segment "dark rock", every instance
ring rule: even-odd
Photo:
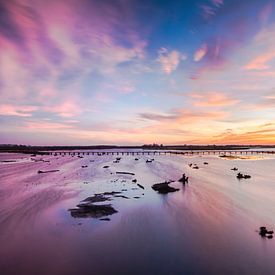
[[[273,230],[266,230],[268,229],[264,226],[263,226],[261,227],[260,228],[259,235],[262,237],[266,237],[270,239],[273,238],[273,234],[274,234]]]
[[[122,195],[114,195],[114,197],[118,197],[126,199],[129,199],[129,197]]]
[[[103,194],[94,194],[96,195],[87,198],[82,201],[83,202],[93,203],[100,202],[108,201],[112,200],[108,197],[107,197]]]
[[[103,166],[103,168],[109,168],[109,166],[105,165],[107,166]]]
[[[166,182],[154,184],[152,187],[152,189],[156,191],[161,194],[166,194],[170,192],[180,191],[179,190],[179,189],[169,186],[169,185],[171,182],[164,181]]]
[[[140,159],[136,158],[135,157],[135,161],[138,161]]]
[[[238,168],[235,167],[230,170],[234,171],[238,171]]]
[[[113,191],[111,192],[106,192],[102,193],[103,195],[112,196],[117,194],[121,194],[121,192],[117,191]],[[100,194],[99,193],[99,195],[100,195]]]
[[[236,177],[239,179],[248,179],[252,177],[250,175],[246,175],[241,173],[238,173]]]
[[[210,164],[207,162],[202,163],[205,165],[206,165]]]
[[[87,168],[89,166],[86,165],[82,165],[82,168]]]
[[[101,221],[110,221],[110,218],[100,218]]]
[[[44,171],[40,170],[39,169],[38,174],[43,173],[49,173],[53,172],[57,172],[60,170],[52,170]]]
[[[191,163],[190,162],[189,167],[192,167],[193,164]]]
[[[137,183],[137,179],[133,179],[132,181],[133,183]]]
[[[136,196],[132,198],[138,199],[141,197],[138,196]]]
[[[116,172],[116,174],[120,174],[131,175],[136,175],[134,173],[128,172]]]
[[[145,189],[144,186],[140,185],[142,184],[138,184],[136,185],[142,189]]]
[[[189,177],[186,177],[185,173],[184,175],[183,173],[182,178],[181,177],[178,181],[184,184],[187,183],[188,183],[188,181]]]
[[[90,217],[95,218],[100,218],[104,216],[108,216],[117,213],[118,211],[114,209],[111,205],[111,204],[100,205],[88,204],[80,204],[76,206],[78,207],[77,208],[71,209],[69,209],[70,212],[72,217],[77,218],[86,218]]]
[[[193,169],[199,169],[199,167],[197,166],[193,166]]]

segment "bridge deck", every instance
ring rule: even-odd
[[[203,151],[199,150],[195,151],[173,151],[169,150],[171,151],[62,151],[44,152],[44,154],[53,155],[95,155],[99,156],[108,155],[173,155],[171,154],[178,155],[249,155],[270,154],[275,154],[275,151],[270,151],[260,150],[262,151],[254,150],[213,150]]]

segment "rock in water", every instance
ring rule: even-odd
[[[144,186],[140,185],[142,184],[137,184],[141,189],[145,189]]]
[[[53,172],[57,172],[60,170],[52,170],[44,171],[40,170],[39,169],[38,174],[43,173],[49,173]]]
[[[136,175],[134,173],[130,172],[125,172],[117,171],[116,174],[120,174],[129,175]]]
[[[240,173],[238,173],[236,177],[239,179],[248,179],[252,177],[249,175],[244,174]]]
[[[188,181],[189,177],[186,177],[185,173],[184,175],[183,173],[182,178],[181,177],[178,181],[184,184],[187,183],[188,183]]]
[[[259,231],[259,235],[262,237],[267,237],[268,239],[272,239],[273,237],[274,231],[272,230],[266,230],[268,229],[264,226],[263,226],[258,229],[260,229]]]
[[[161,194],[166,194],[171,192],[180,191],[178,190],[180,189],[169,186],[170,182],[164,181],[166,182],[154,184],[152,187],[152,189],[156,191]]]
[[[76,206],[78,207],[77,208],[71,209],[69,209],[70,212],[72,217],[77,218],[85,218],[90,217],[95,218],[99,218],[117,213],[118,211],[114,209],[111,205],[111,204],[98,205],[90,204],[80,204]]]

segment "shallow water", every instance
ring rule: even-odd
[[[155,162],[146,163],[147,156],[138,156],[139,160],[135,161],[136,156],[122,156],[120,163],[112,163],[116,156],[86,156],[82,158],[67,156],[43,156],[40,162],[41,157],[31,157],[27,155],[1,154],[0,160],[17,160],[10,163],[0,163],[0,266],[1,274],[56,274],[60,275],[81,274],[274,274],[275,270],[274,254],[275,250],[275,239],[264,239],[259,236],[257,230],[261,225],[275,230],[275,159],[271,157],[256,159],[223,159],[216,156],[191,157],[183,156],[154,156]],[[110,203],[119,212],[109,217],[111,221],[103,221],[93,218],[72,218],[68,209],[75,207],[82,200],[97,193],[122,190],[128,189],[122,193],[130,199],[114,198]],[[170,185],[181,189],[177,192],[162,196],[151,189],[152,184],[169,180],[178,180],[184,172],[189,178],[189,184],[184,186],[177,181]],[[236,177],[237,172],[229,170],[234,166],[238,167],[240,172],[250,174],[253,178],[239,181]],[[61,170],[53,173],[37,174],[37,170],[54,170]],[[134,172],[135,176],[114,174],[117,171]],[[134,178],[145,187],[145,191],[132,182]],[[199,167],[198,171],[189,167],[188,163],[196,163]],[[104,170],[105,165],[111,166]],[[204,166],[205,161],[210,164]]]

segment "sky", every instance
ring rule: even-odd
[[[136,145],[153,143],[172,144],[275,144],[275,0],[168,0],[43,0],[0,0],[0,144],[57,145],[90,145],[101,144]]]

